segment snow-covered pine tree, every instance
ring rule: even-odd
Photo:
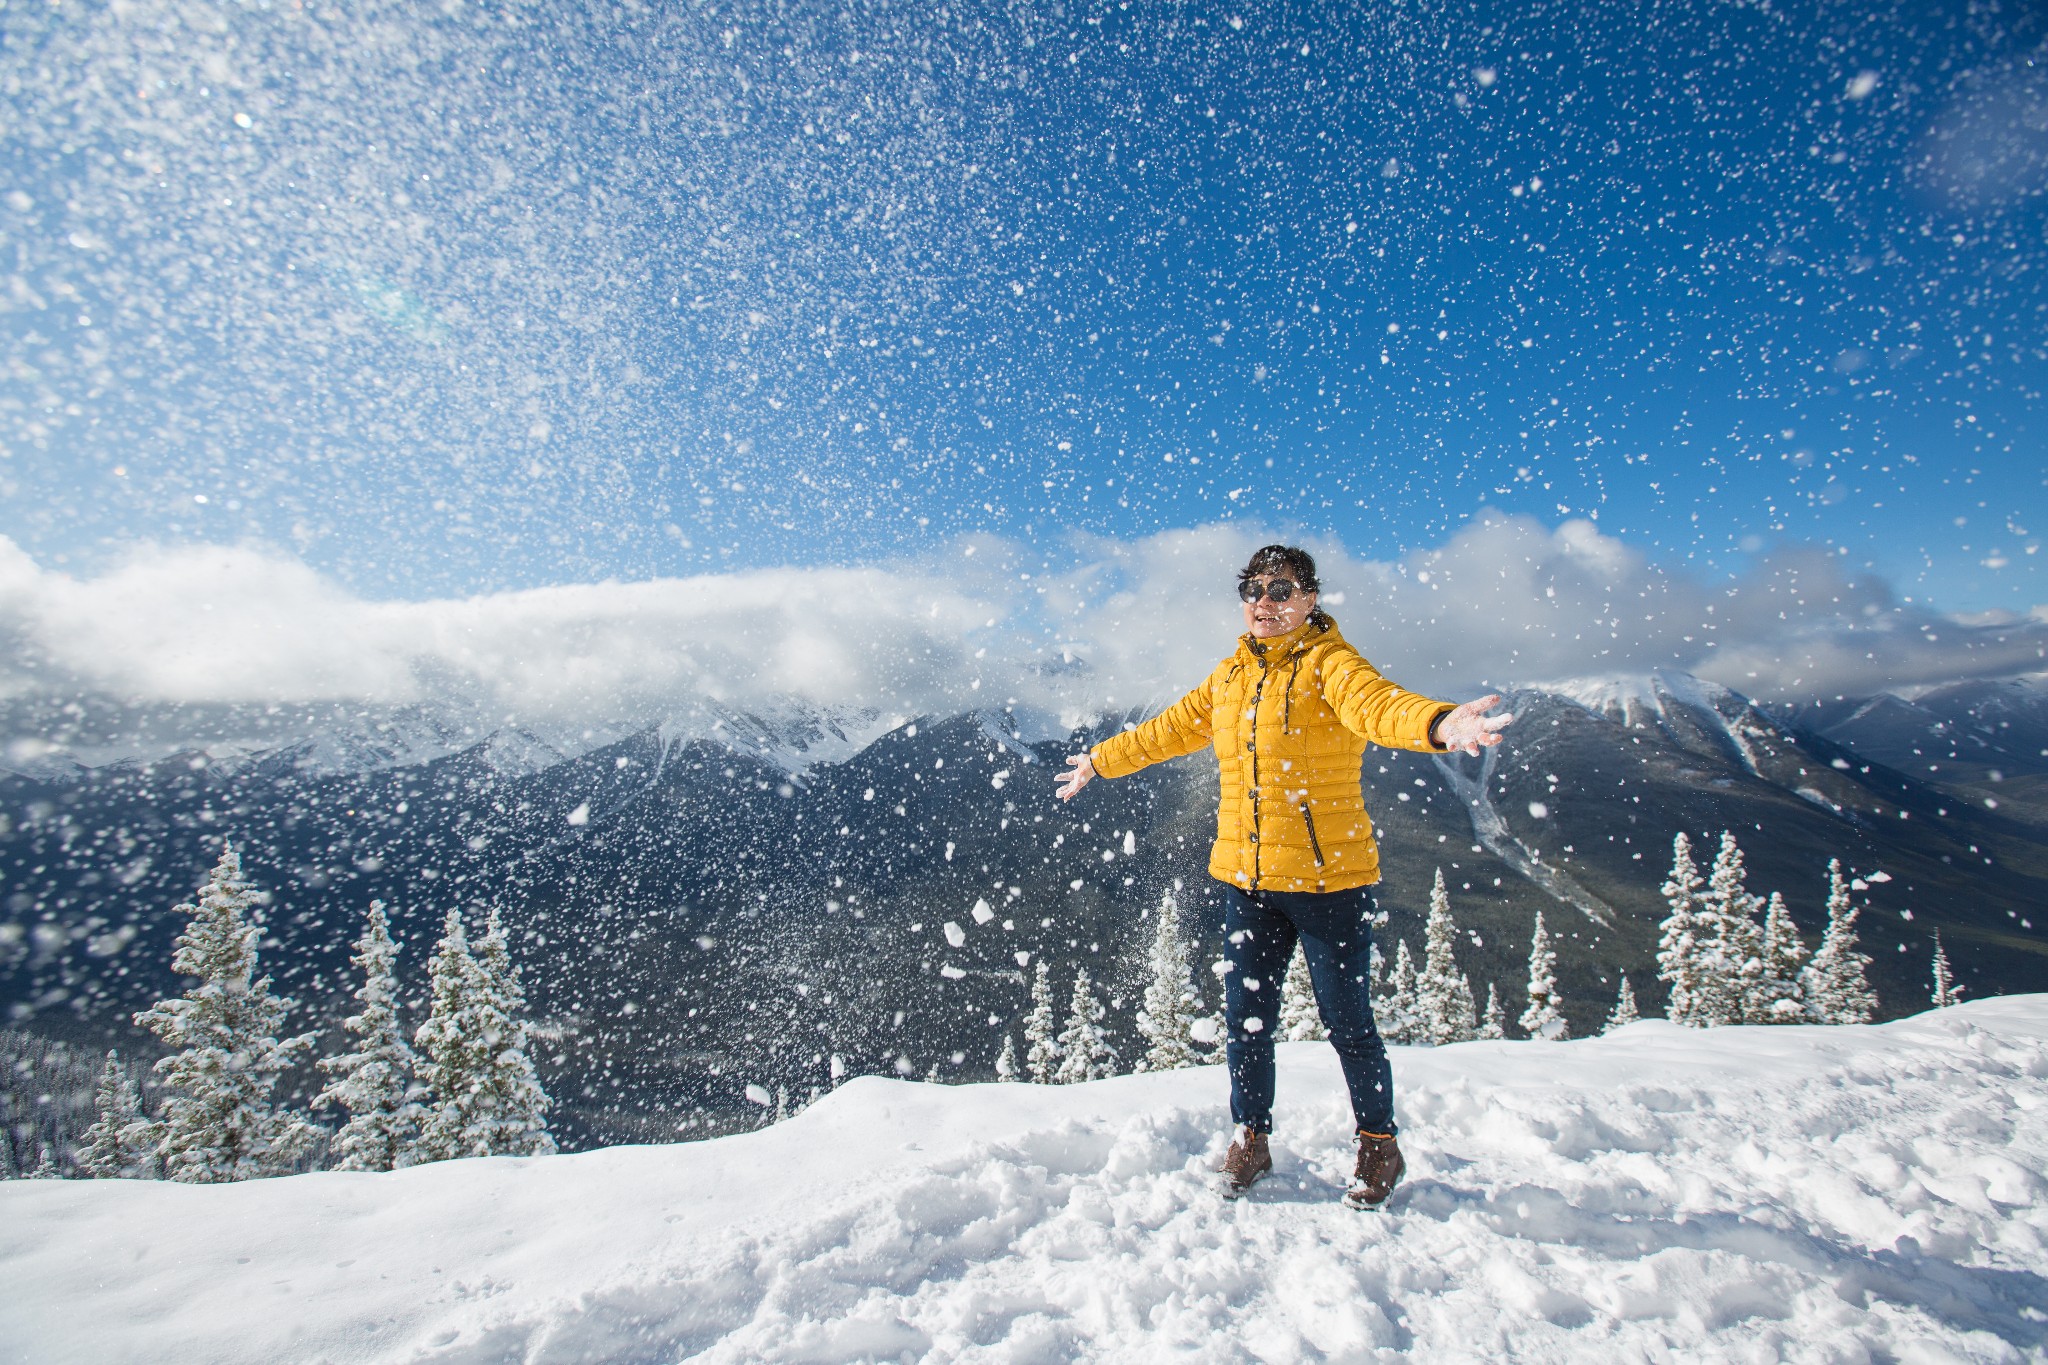
[[[466,1145],[461,1130],[461,1107],[485,1064],[480,1056],[480,973],[467,943],[467,932],[459,908],[446,911],[443,934],[430,965],[430,1017],[415,1031],[416,1073],[431,1106],[416,1151],[420,1161],[434,1161],[479,1154]]]
[[[1083,967],[1077,971],[1066,1023],[1059,1036],[1060,1062],[1055,1081],[1061,1084],[1070,1084],[1100,1079],[1114,1074],[1115,1057],[1103,1027],[1106,1011],[1094,995],[1088,971]]]
[[[1689,837],[1682,831],[1674,836],[1672,870],[1660,889],[1670,910],[1660,923],[1659,978],[1669,986],[1666,1016],[1671,1022],[1695,1027],[1703,1023],[1699,1013],[1702,934],[1705,929],[1700,908],[1700,894],[1705,884],[1694,861]]]
[[[1394,965],[1386,978],[1386,993],[1373,1001],[1376,1024],[1384,1042],[1396,1044],[1409,1044],[1419,1041],[1416,1001],[1416,976],[1411,953],[1406,940],[1397,940]]]
[[[418,1160],[433,1161],[473,1156],[549,1154],[556,1149],[545,1123],[546,1100],[526,1051],[524,1000],[496,911],[490,913],[485,937],[471,950],[460,910],[450,909],[431,969],[432,1014],[415,1035],[418,1077],[431,1098],[417,1146]]]
[[[1451,916],[1443,873],[1437,868],[1425,931],[1425,964],[1415,984],[1416,1041],[1436,1046],[1470,1039],[1477,1031],[1476,1010],[1468,979],[1457,971],[1455,959],[1456,928]]]
[[[1865,975],[1870,959],[1858,949],[1855,925],[1859,912],[1852,904],[1839,859],[1832,859],[1829,866],[1828,921],[1821,944],[1800,975],[1808,1017],[1816,1022],[1832,1024],[1857,1024],[1870,1022],[1878,1003]]]
[[[312,1035],[278,1037],[292,1001],[272,994],[270,978],[255,975],[262,929],[234,847],[226,845],[197,903],[174,908],[190,920],[176,941],[173,970],[198,981],[180,997],[163,1000],[133,1018],[174,1050],[153,1068],[167,1090],[160,1107],[157,1154],[169,1179],[197,1183],[225,1182],[287,1173],[315,1136],[309,1124],[274,1105],[272,1098],[279,1075],[313,1044]]]
[[[1137,1027],[1147,1046],[1135,1069],[1139,1071],[1165,1071],[1198,1064],[1191,1031],[1199,1004],[1192,987],[1186,947],[1181,931],[1177,898],[1170,889],[1164,895],[1158,911],[1158,926],[1148,959],[1148,982],[1137,1018]]]
[[[995,1069],[998,1082],[1011,1083],[1020,1080],[1018,1060],[1016,1054],[1014,1037],[1005,1029],[1003,1044],[995,1063]]]
[[[1622,973],[1615,1007],[1603,1027],[1603,1033],[1608,1033],[1638,1020],[1639,1015],[1633,991],[1626,975]]]
[[[315,1107],[338,1106],[350,1116],[333,1141],[338,1170],[387,1171],[409,1164],[423,1115],[411,1095],[416,1059],[402,1032],[396,1009],[395,948],[382,901],[371,901],[366,926],[352,963],[363,972],[363,983],[354,994],[363,1011],[344,1020],[343,1028],[358,1039],[355,1048],[346,1054],[321,1060],[320,1068],[335,1079],[314,1100]]]
[[[1283,982],[1278,1034],[1281,1041],[1325,1041],[1328,1035],[1320,1016],[1304,953],[1298,944]]]
[[[1500,1040],[1505,1038],[1505,1024],[1504,1011],[1499,1001],[1495,985],[1489,982],[1487,997],[1477,1037],[1483,1040]]]
[[[1555,1041],[1568,1037],[1568,1025],[1561,1011],[1561,1003],[1556,984],[1556,957],[1540,911],[1536,913],[1532,938],[1527,991],[1528,1005],[1517,1022],[1530,1038]]]
[[[490,1079],[495,1111],[493,1153],[525,1156],[554,1154],[557,1149],[545,1118],[551,1103],[540,1082],[530,1052],[530,1031],[523,985],[497,908],[487,914],[485,934],[474,955],[496,1016],[497,1052],[493,1058]]]
[[[1945,1008],[1960,1003],[1964,988],[1955,982],[1949,961],[1937,930],[1934,935],[1933,977],[1932,1004],[1933,1008]]]
[[[160,1138],[155,1126],[144,1117],[138,1086],[116,1051],[109,1049],[95,1094],[96,1121],[82,1134],[76,1162],[87,1175],[97,1178],[151,1179],[156,1177],[155,1149]]]
[[[1057,1023],[1047,965],[1042,959],[1037,963],[1032,988],[1032,1008],[1025,1021],[1026,1064],[1031,1082],[1041,1084],[1053,1084],[1060,1068],[1061,1052],[1056,1033]]]
[[[1744,999],[1745,1023],[1797,1024],[1805,1021],[1804,1003],[1801,997],[1800,974],[1807,953],[1781,893],[1773,891],[1766,907],[1759,953],[1761,969],[1750,982]]]
[[[1746,890],[1746,868],[1739,845],[1731,831],[1723,831],[1705,892],[1700,896],[1700,916],[1705,932],[1700,936],[1701,962],[1694,1008],[1698,1023],[1707,1026],[1738,1024],[1749,1016],[1748,1002],[1758,993],[1763,971],[1760,936],[1755,916],[1762,902]]]

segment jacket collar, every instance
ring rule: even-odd
[[[1340,639],[1334,620],[1325,613],[1320,612],[1293,630],[1281,636],[1260,641],[1248,632],[1239,637],[1239,653],[1247,662],[1269,668],[1284,662],[1310,645],[1327,638]]]

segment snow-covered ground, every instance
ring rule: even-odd
[[[2048,995],[1984,1001],[1879,1027],[1683,1030],[1656,1020],[1570,1044],[1480,1043],[1395,1053],[1410,1174],[1386,1213],[1360,1215],[1338,1205],[1352,1150],[1333,1057],[1323,1044],[1283,1045],[1276,1175],[1238,1204],[1218,1199],[1208,1169],[1225,1139],[1224,1078],[1216,1068],[1058,1088],[856,1080],[784,1125],[722,1140],[527,1160],[470,1160],[378,1176],[327,1174],[222,1187],[116,1182],[12,1182],[0,1193],[0,1356],[31,1362],[561,1361],[1596,1360],[2026,1361],[2048,1356]]]

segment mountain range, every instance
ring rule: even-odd
[[[126,707],[108,700],[15,701],[0,710],[8,756],[0,784],[0,995],[16,1028],[148,1052],[127,1016],[171,989],[172,905],[189,898],[227,838],[268,898],[264,965],[333,1050],[350,1003],[349,947],[371,898],[388,903],[415,1007],[447,912],[498,909],[510,925],[538,1023],[541,1066],[568,1144],[672,1138],[743,1126],[778,1090],[797,1102],[846,1074],[877,1072],[982,1079],[1028,1005],[1028,971],[1047,961],[1062,1003],[1077,964],[1100,983],[1126,1054],[1138,1047],[1131,1019],[1157,907],[1170,891],[1199,926],[1196,979],[1213,1001],[1218,911],[1204,869],[1213,823],[1214,761],[1205,754],[1090,787],[1069,806],[1051,794],[1062,756],[1141,716],[1138,712],[1075,729],[1009,710],[915,718],[792,707],[712,708],[578,726],[421,708]],[[1363,778],[1384,851],[1382,943],[1404,938],[1419,955],[1430,880],[1445,873],[1467,973],[1519,1014],[1531,927],[1539,910],[1560,946],[1560,982],[1574,1034],[1598,1028],[1626,971],[1646,1012],[1659,1009],[1654,954],[1673,834],[1686,830],[1706,859],[1723,829],[1741,841],[1755,892],[1780,890],[1809,941],[1818,937],[1830,858],[1856,876],[1863,939],[1886,1016],[1923,1007],[1935,930],[1972,996],[2048,990],[2047,688],[2029,680],[1799,707],[1769,707],[1683,673],[1566,681],[1511,691],[1509,742],[1477,759],[1371,750]]]

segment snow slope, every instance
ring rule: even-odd
[[[1214,1068],[1056,1088],[855,1080],[788,1123],[737,1138],[529,1160],[469,1160],[386,1175],[327,1174],[225,1187],[15,1181],[0,1191],[0,1358],[35,1362],[1100,1360],[1565,1360],[2024,1361],[2048,1357],[2048,995],[1990,1000],[1878,1027],[1684,1030],[1653,1020],[1586,1042],[1480,1043],[1395,1053],[1411,1173],[1386,1214],[1356,1214],[1337,1205],[1351,1154],[1333,1056],[1323,1044],[1283,1044],[1276,1175],[1237,1205],[1216,1198],[1207,1170],[1224,1138],[1224,1077]]]

